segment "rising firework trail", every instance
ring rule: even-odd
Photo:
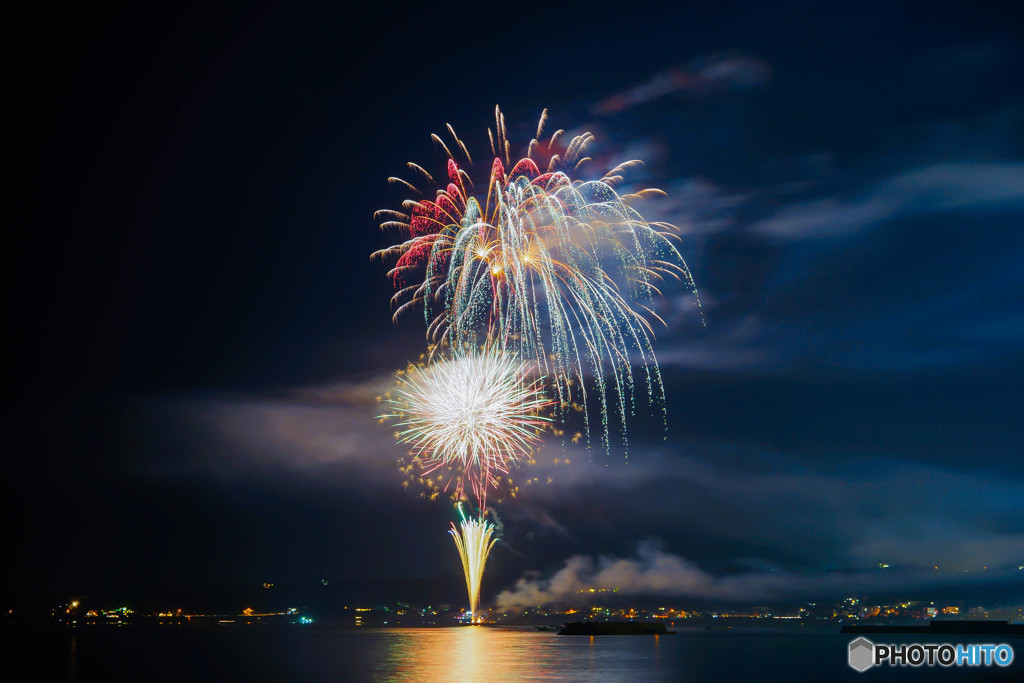
[[[466,518],[460,503],[457,507],[462,521],[458,528],[453,521],[449,531],[455,543],[463,565],[467,588],[471,618],[473,623],[479,623],[480,619],[478,613],[481,580],[485,564],[490,551],[497,539],[493,538],[495,527],[484,518],[484,512],[478,519]]]
[[[412,365],[398,376],[396,388],[387,395],[382,420],[394,419],[397,441],[410,445],[410,454],[425,478],[439,471],[456,472],[444,486],[454,485],[456,498],[462,498],[467,486],[475,495],[481,509],[485,509],[488,489],[497,486],[499,475],[508,473],[510,468],[531,455],[550,419],[542,413],[550,404],[542,392],[542,378],[534,377],[529,364],[498,350],[472,349],[427,365]]]
[[[643,163],[637,160],[621,163],[596,180],[584,181],[577,177],[592,159],[585,154],[594,136],[588,132],[564,142],[563,129],[541,142],[547,109],[523,157],[514,163],[502,113],[496,107],[494,131],[488,129],[493,154],[485,189],[477,193],[466,167],[473,165],[467,147],[449,125],[450,146],[437,134],[431,137],[447,156],[447,186],[436,190],[433,199],[423,199],[417,184],[439,185],[428,171],[410,162],[414,183],[396,177],[389,180],[417,196],[402,203],[402,210],[379,210],[382,229],[398,231],[403,241],[373,255],[395,262],[389,274],[397,291],[392,300],[396,318],[419,308],[426,319],[428,341],[442,348],[463,349],[487,343],[535,363],[538,371],[549,378],[558,416],[582,412],[588,437],[590,431],[584,378],[593,377],[602,420],[602,440],[609,442],[609,412],[617,416],[623,436],[636,393],[633,366],[638,361],[648,400],[664,409],[664,390],[652,346],[653,331],[649,319],[661,320],[645,303],[659,293],[665,277],[681,281],[695,293],[692,276],[673,241],[679,239],[674,225],[646,221],[634,206],[665,193],[651,188],[621,195],[616,190],[625,172]]]

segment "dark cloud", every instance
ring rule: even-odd
[[[571,516],[576,504],[594,514],[618,501],[620,513],[608,535],[658,527],[681,542],[687,533],[750,549],[759,547],[765,561],[786,560],[804,568],[873,566],[879,562],[976,569],[1020,562],[1024,529],[1014,516],[1024,514],[1024,483],[1020,472],[992,473],[911,461],[881,453],[771,452],[744,442],[682,441],[677,452],[635,447],[628,463],[597,457],[599,464],[584,460],[559,472],[550,486],[538,489],[521,504],[539,504]],[[724,559],[721,549],[706,548],[699,553],[718,562]],[[655,502],[656,518],[652,524],[648,506],[628,504],[640,500]],[[978,490],[987,492],[983,500],[977,497]]]
[[[1021,51],[1020,47],[1005,40],[995,39],[988,39],[927,50],[910,61],[907,70],[916,77],[929,80],[938,79],[947,83],[963,79],[982,79],[1003,77],[1021,63]]]

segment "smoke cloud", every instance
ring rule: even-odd
[[[592,598],[591,589],[608,589],[623,597],[680,597],[732,601],[752,601],[756,602],[814,596],[839,596],[843,594],[892,590],[950,583],[950,575],[917,568],[882,570],[858,570],[805,574],[781,570],[755,571],[725,576],[715,576],[685,558],[663,551],[657,541],[647,540],[639,544],[635,558],[572,556],[563,567],[547,577],[532,573],[520,578],[512,589],[500,592],[496,599],[498,610],[518,611],[524,608],[551,605],[578,605]],[[991,573],[990,580],[1006,579],[1006,571]]]

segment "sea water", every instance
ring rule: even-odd
[[[854,637],[829,630],[735,628],[725,631],[679,628],[673,636],[562,636],[525,627],[475,626],[440,628],[348,629],[314,626],[139,627],[82,629],[72,632],[55,631],[7,633],[7,671],[26,667],[22,680],[91,683],[95,681],[298,681],[311,683],[349,681],[706,681],[800,680],[857,681],[955,681],[1024,680],[1024,639],[1003,639],[1015,649],[1015,662],[1008,668],[877,667],[860,674],[847,665],[847,647]],[[877,636],[887,642],[916,642],[917,638],[905,636]]]

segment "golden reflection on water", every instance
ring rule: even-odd
[[[490,627],[467,626],[463,627],[428,629],[396,629],[389,632],[387,654],[378,672],[384,680],[479,680],[521,680],[545,676],[545,650],[550,650],[549,638],[534,638],[530,633]]]
[[[661,649],[660,637],[627,636],[587,637],[562,636],[525,627],[464,626],[444,628],[381,629],[375,633],[384,641],[383,650],[374,671],[374,680],[401,681],[503,681],[594,680],[635,682],[638,669],[650,673],[660,669]]]
[[[375,673],[380,679],[398,681],[431,681],[454,680],[495,681],[548,680],[557,679],[565,675],[565,644],[554,634],[538,633],[534,630],[477,626],[450,628],[416,629],[395,629],[381,632],[389,636],[386,655]]]

